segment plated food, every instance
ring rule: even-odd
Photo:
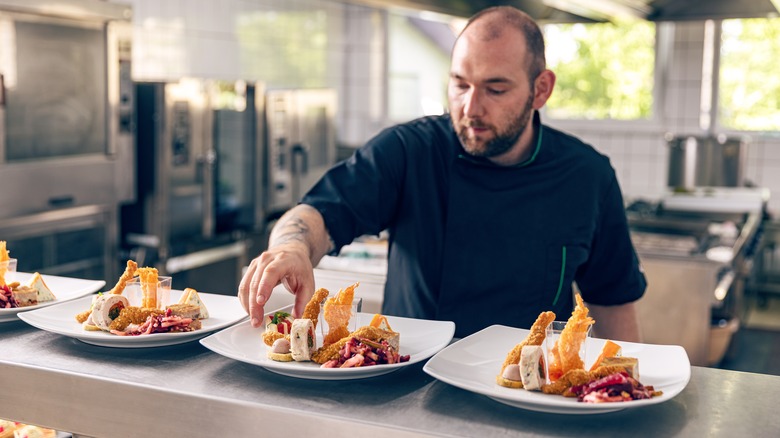
[[[259,333],[266,329],[262,326],[259,330],[246,321],[224,329],[200,340],[200,343],[210,350],[225,357],[260,367],[270,372],[288,377],[315,380],[347,380],[371,378],[398,371],[425,361],[450,343],[454,334],[455,326],[453,322],[386,316],[394,332],[402,335],[399,353],[410,356],[409,361],[377,366],[366,366],[343,368],[323,368],[315,362],[282,362],[270,359],[267,353],[268,347],[258,341]],[[371,313],[357,312],[351,325],[358,327],[369,326],[375,315]],[[292,304],[276,310],[288,313],[292,312]],[[273,310],[266,315],[276,314]]]
[[[169,306],[158,300],[158,274],[155,268],[139,268],[136,262],[129,260],[123,273],[114,287],[106,293],[99,293],[93,298],[90,308],[77,314],[75,318],[86,331],[102,331],[121,336],[133,336],[163,333],[190,332],[202,328],[201,320],[208,318],[208,310],[196,291],[190,288],[185,289],[178,303]],[[133,306],[123,293],[126,287],[136,276],[140,277],[143,294],[138,306]]]
[[[0,419],[0,438],[53,438],[57,435],[54,430],[7,420]]]
[[[11,260],[6,241],[0,241],[0,309],[7,309],[28,307],[37,305],[44,302],[56,300],[56,296],[46,284],[40,274],[36,271],[33,275],[27,282],[23,283],[19,281],[6,282],[6,275],[9,271],[16,268],[10,266]]]
[[[500,325],[492,325],[447,346],[437,353],[424,364],[423,371],[440,381],[477,394],[483,395],[508,406],[539,412],[573,415],[591,415],[624,410],[639,409],[652,405],[664,403],[674,398],[686,388],[691,376],[691,365],[684,348],[676,345],[659,345],[628,342],[620,342],[623,356],[636,358],[641,366],[641,382],[663,392],[660,396],[623,403],[580,403],[576,397],[565,397],[536,391],[505,387],[496,383],[496,377],[508,352],[529,334],[530,330]],[[607,340],[590,336],[585,339],[586,348],[585,365],[593,364]]]
[[[340,290],[333,298],[327,289],[321,288],[317,290],[305,308],[302,318],[294,319],[286,312],[275,312],[266,317],[266,326],[262,336],[268,359],[279,362],[315,362],[323,368],[350,368],[401,363],[410,361],[410,355],[400,355],[400,334],[392,330],[386,317],[376,314],[369,324],[351,332],[348,328],[353,314],[352,306],[355,290],[360,284],[356,283]],[[319,343],[317,335],[320,310],[328,327]]]
[[[91,307],[95,295],[85,296],[18,314],[18,318],[39,329],[75,339],[88,344],[104,347],[128,349],[137,348],[164,347],[196,341],[216,331],[233,325],[247,319],[247,315],[240,303],[234,295],[226,295],[198,292],[198,296],[208,308],[209,318],[200,320],[201,329],[184,332],[159,332],[152,335],[130,336],[119,336],[103,330],[93,331],[84,329],[83,323],[79,323],[73,316]],[[171,289],[170,302],[177,303],[186,295],[184,291]]]
[[[0,284],[0,308],[19,308],[33,306],[46,302],[53,301],[57,299],[52,291],[43,279],[40,273],[36,272],[27,282],[23,283],[16,281],[6,284]]]
[[[501,386],[577,398],[581,402],[593,403],[618,402],[647,399],[659,396],[663,393],[639,382],[638,358],[632,357],[622,357],[622,347],[614,341],[606,340],[600,354],[587,371],[581,353],[591,327],[595,322],[589,315],[581,297],[576,295],[576,306],[560,334],[551,346],[544,351],[542,347],[549,333],[548,327],[555,322],[554,312],[541,312],[525,338],[508,353],[495,382]]]

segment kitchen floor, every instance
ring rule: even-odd
[[[729,351],[723,361],[716,367],[723,369],[766,374],[780,376],[780,297],[768,299],[765,306],[751,305],[745,323],[733,339]]]

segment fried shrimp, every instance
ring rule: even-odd
[[[579,352],[583,343],[585,342],[590,327],[594,322],[593,318],[588,316],[588,310],[579,294],[575,295],[576,302],[576,306],[554,346],[552,350],[552,358],[549,365],[551,376],[561,376],[572,370],[584,369],[584,364]]]
[[[122,294],[127,283],[135,276],[138,266],[136,262],[132,260],[128,260],[126,266],[125,270],[114,287],[108,293],[118,294]]]
[[[508,354],[501,368],[500,377],[507,365],[519,363],[522,348],[527,345],[542,345],[546,336],[546,328],[551,322],[555,320],[555,313],[550,311],[545,311],[540,314],[532,326],[526,338],[512,349]]]
[[[319,288],[321,289],[316,290],[314,294],[310,300],[305,307],[302,317],[304,319],[310,319],[312,322],[314,328],[316,329],[318,322],[318,318],[320,311],[321,303],[326,299],[329,294],[328,290],[324,288]]]
[[[344,289],[340,290],[336,296],[327,299],[323,307],[323,316],[329,327],[328,333],[324,337],[323,344],[326,345],[336,342],[349,335],[348,325],[352,314],[352,305],[355,288],[359,286],[358,282]]]

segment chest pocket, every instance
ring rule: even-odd
[[[543,287],[546,295],[550,297],[549,308],[554,308],[571,301],[572,285],[576,273],[578,268],[587,261],[588,255],[588,250],[584,245],[571,243],[569,244],[552,244],[547,247],[547,260]]]

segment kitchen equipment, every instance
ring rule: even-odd
[[[337,95],[333,89],[297,89],[293,90],[269,90],[266,96],[267,126],[267,160],[266,167],[267,175],[266,186],[267,194],[266,213],[271,217],[277,216],[295,205],[302,197],[336,161],[336,152],[335,113],[337,105]]]
[[[198,290],[235,295],[243,266],[247,265],[247,250],[262,233],[263,220],[262,165],[264,97],[262,84],[186,78],[172,83],[140,82],[135,84],[137,124],[136,166],[138,201],[122,207],[121,232],[127,255],[141,264],[156,266],[161,274],[172,276],[174,288],[192,287]]]
[[[95,0],[74,0],[54,2],[43,0],[16,1],[0,0],[0,188],[0,230],[15,254],[20,256],[20,269],[101,280],[114,277],[115,267],[111,257],[116,251],[116,218],[119,203],[133,199],[132,148],[131,23],[131,9],[125,5]]]
[[[736,187],[744,185],[744,169],[746,162],[748,142],[747,138],[729,138],[724,135],[702,137],[698,136],[675,136],[668,134],[666,138],[669,149],[668,172],[668,187],[683,189],[691,189],[697,187]]]
[[[636,303],[643,341],[654,344],[672,344],[684,346],[693,365],[712,366],[722,360],[744,314],[744,291],[768,200],[768,193],[765,189],[733,188],[694,190],[689,193],[671,193],[651,208],[647,205],[639,209],[629,206],[627,214],[633,242],[648,282],[646,294]]]

